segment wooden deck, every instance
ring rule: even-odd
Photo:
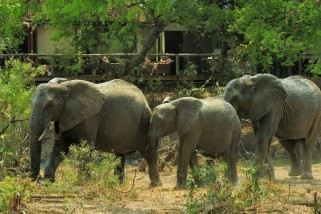
[[[183,80],[193,82],[205,82],[210,79],[211,82],[216,81],[221,81],[227,78],[227,76],[222,74],[218,74],[216,75],[197,75],[193,76],[175,75],[155,75],[137,76],[133,76],[130,78],[136,77],[138,81],[139,80],[146,80],[146,81],[155,79],[159,79],[163,82],[174,82],[172,83],[183,81]],[[56,77],[61,77],[66,78],[69,80],[75,79],[79,79],[98,83],[103,82],[109,80],[103,75],[70,75],[68,76],[42,76],[36,77],[36,82],[39,83],[43,83],[47,82]],[[128,77],[124,77],[125,80]],[[118,77],[121,78],[122,80],[122,77]]]

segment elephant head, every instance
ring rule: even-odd
[[[104,102],[104,97],[96,87],[95,84],[81,80],[63,81],[52,81],[47,84],[42,84],[38,86],[33,94],[31,102],[31,111],[29,136],[30,142],[31,178],[38,178],[40,168],[41,148],[41,141],[48,129],[51,121],[54,121],[56,134],[57,134],[70,129],[99,112]]]
[[[280,103],[284,101],[287,96],[287,94],[280,79],[270,74],[258,74],[254,76],[249,76],[247,75],[230,81],[225,88],[223,95],[223,97],[227,102],[231,103],[236,110],[239,116],[243,118],[247,118],[253,121],[255,121],[259,119],[272,110],[273,107]]]
[[[195,98],[189,97],[185,97],[187,98],[182,98],[166,103],[161,104],[155,108],[152,114],[149,135],[149,139],[151,150],[151,156],[153,161],[157,162],[157,149],[158,141],[163,137],[176,131],[179,139],[180,138],[189,131],[191,127],[193,127],[198,117],[199,111],[202,105],[201,101]]]

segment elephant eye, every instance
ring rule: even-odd
[[[47,106],[50,108],[53,108],[54,104],[53,102],[48,102]]]

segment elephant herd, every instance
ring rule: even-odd
[[[180,142],[177,175],[177,188],[184,188],[186,184],[188,166],[195,169],[199,168],[196,150],[208,157],[222,155],[229,166],[231,182],[236,185],[238,181],[237,164],[241,135],[241,127],[240,118],[252,120],[255,136],[255,165],[261,169],[264,163],[268,164],[273,181],[275,178],[269,150],[273,136],[277,137],[282,146],[286,149],[290,157],[291,165],[289,176],[301,176],[301,179],[313,179],[311,164],[312,152],[321,128],[321,91],[313,82],[302,77],[296,76],[281,79],[269,74],[258,74],[254,76],[247,75],[230,81],[226,86],[222,97],[215,97],[203,99],[198,99],[191,97],[185,97],[162,103],[152,111],[142,91],[134,85],[125,81],[117,79],[103,83],[97,84],[81,80],[68,80],[61,78],[54,78],[49,82],[38,86],[33,95],[31,103],[32,107],[30,121],[30,158],[31,164],[30,175],[34,180],[39,176],[42,138],[48,130],[50,123],[54,120],[55,134],[55,142],[44,169],[44,178],[54,181],[56,169],[63,159],[63,154],[68,153],[70,144],[78,144],[82,140],[95,143],[95,147],[99,150],[107,152],[114,152],[121,160],[121,164],[115,170],[122,182],[124,175],[125,156],[137,151],[145,158],[149,167],[149,175],[152,187],[161,185],[157,164],[158,160],[157,149],[159,139],[176,131]],[[299,144],[303,151],[297,152]],[[199,184],[199,179],[195,177],[195,182]]]

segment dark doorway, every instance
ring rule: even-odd
[[[165,31],[165,53],[180,53],[182,52],[183,38],[183,32],[181,31]]]

